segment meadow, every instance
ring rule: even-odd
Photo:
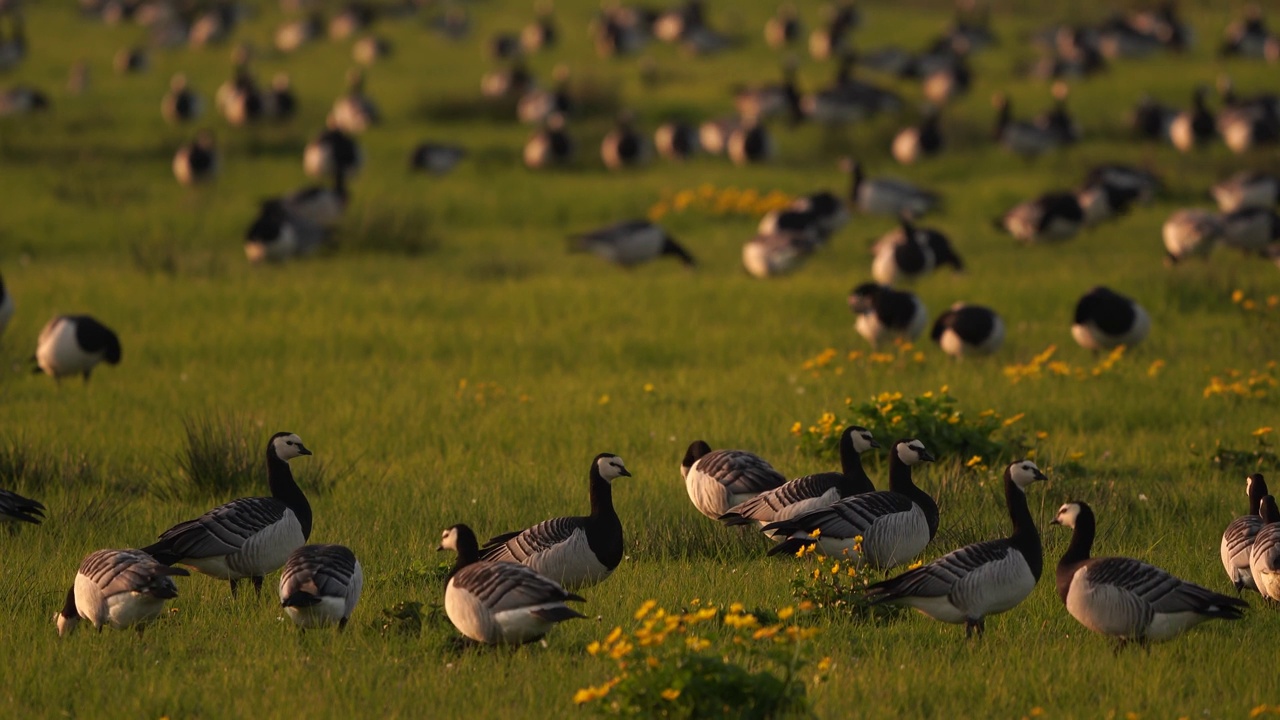
[[[817,717],[1242,717],[1280,710],[1271,671],[1280,613],[1253,594],[1243,622],[1207,624],[1169,643],[1119,652],[1066,615],[1050,573],[1069,533],[1048,523],[1064,500],[1087,499],[1100,514],[1097,553],[1136,556],[1222,593],[1231,591],[1217,555],[1222,528],[1245,508],[1244,475],[1273,471],[1280,328],[1276,266],[1220,249],[1209,260],[1165,268],[1159,227],[1176,207],[1209,205],[1206,187],[1238,168],[1280,170],[1275,148],[1237,157],[1219,144],[1188,155],[1129,137],[1123,115],[1142,93],[1185,106],[1193,86],[1229,73],[1243,92],[1275,91],[1275,65],[1215,57],[1218,35],[1245,3],[1181,2],[1199,37],[1189,53],[1118,62],[1108,73],[1073,84],[1070,103],[1087,141],[1027,163],[990,143],[991,93],[1005,89],[1025,116],[1050,105],[1047,84],[1016,73],[1037,55],[1024,36],[1052,20],[1099,21],[1112,3],[993,2],[1001,46],[974,56],[974,89],[944,115],[952,146],[941,157],[902,169],[888,155],[889,138],[913,113],[837,130],[776,124],[777,160],[741,169],[716,156],[607,174],[594,152],[616,108],[631,108],[648,131],[670,115],[698,119],[730,112],[732,83],[775,81],[782,59],[759,35],[775,2],[710,3],[711,22],[742,37],[743,46],[705,59],[651,44],[655,80],[643,81],[638,59],[597,59],[585,30],[597,3],[557,1],[561,46],[529,59],[539,78],[564,61],[605,110],[572,122],[582,150],[573,168],[533,174],[518,163],[527,128],[476,107],[485,36],[532,19],[529,3],[492,0],[470,4],[475,30],[457,44],[428,33],[420,16],[374,26],[397,50],[367,73],[386,122],[359,138],[367,156],[334,250],[284,266],[250,267],[240,243],[260,199],[304,184],[300,152],[343,87],[350,43],[322,41],[286,57],[265,49],[254,67],[261,77],[288,68],[302,103],[288,125],[235,130],[207,113],[223,151],[223,172],[209,187],[180,188],[168,170],[173,151],[192,131],[166,126],[158,109],[171,73],[183,70],[208,101],[230,69],[228,46],[155,52],[148,73],[115,75],[110,57],[142,32],[81,17],[70,3],[27,3],[31,57],[0,82],[31,82],[53,96],[48,114],[0,120],[0,268],[18,311],[0,342],[0,485],[44,501],[48,521],[0,538],[0,717],[568,717],[576,690],[605,680],[611,667],[585,651],[650,598],[672,609],[698,602],[775,609],[795,604],[796,561],[765,557],[766,540],[709,522],[690,506],[678,469],[690,440],[757,451],[789,477],[836,467],[836,460],[803,452],[793,429],[887,392],[912,397],[945,387],[968,417],[993,409],[1027,440],[1050,480],[1028,493],[1045,545],[1046,575],[1023,606],[990,620],[982,640],[910,612],[870,623],[837,613],[813,613],[813,654],[832,659],[826,680],[808,688]],[[181,579],[172,612],[143,635],[111,631],[58,638],[52,620],[84,554],[102,547],[142,547],[163,529],[237,495],[265,493],[265,478],[218,493],[194,489],[182,469],[191,430],[244,440],[257,463],[272,432],[291,429],[316,453],[291,464],[316,513],[312,541],[348,544],[365,566],[366,591],[346,633],[299,633],[278,608],[272,576],[261,599],[204,576]],[[997,356],[955,362],[926,340],[879,363],[853,330],[845,295],[870,275],[869,244],[895,221],[859,215],[799,273],[763,282],[743,273],[739,253],[759,217],[696,204],[661,221],[700,261],[695,272],[665,260],[629,272],[565,250],[565,235],[634,216],[701,186],[797,194],[847,185],[835,162],[844,153],[864,159],[872,174],[904,177],[944,194],[944,209],[925,223],[949,232],[970,271],[935,274],[913,287],[934,314],[961,299],[1001,310],[1010,334]],[[604,450],[620,454],[633,476],[614,486],[628,551],[612,578],[585,592],[587,620],[563,624],[542,644],[511,650],[459,648],[439,607],[449,557],[435,552],[442,528],[465,521],[483,537],[585,509],[588,462]],[[1167,186],[1158,200],[1063,244],[1024,248],[990,226],[1007,207],[1048,189],[1071,187],[1097,162],[1126,162],[1156,170]],[[921,488],[943,491],[941,530],[925,557],[1009,531],[997,473],[945,456],[916,474]],[[37,333],[52,314],[90,312],[121,335],[123,363],[59,385],[28,368]],[[1070,320],[1077,296],[1101,283],[1137,298],[1153,315],[1151,337],[1110,365],[1071,342]],[[866,0],[854,44],[920,46],[950,19],[949,2]],[[409,174],[407,152],[423,138],[466,145],[470,157],[445,178]],[[265,2],[236,35],[266,48],[282,12]],[[422,603],[421,634],[400,634],[386,612],[403,602]],[[93,73],[88,93],[65,93],[68,66],[83,57]],[[833,69],[797,52],[802,83],[825,84]],[[1065,372],[1016,373],[1052,345]],[[869,474],[883,486],[886,463],[868,456]],[[915,106],[919,88],[885,79]],[[1253,373],[1259,393],[1235,391]]]

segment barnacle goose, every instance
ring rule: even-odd
[[[770,161],[774,155],[775,148],[772,136],[765,125],[755,120],[747,120],[732,130],[727,137],[725,151],[732,162],[739,166]]]
[[[764,29],[764,34],[767,44],[774,49],[781,49],[797,42],[803,33],[803,28],[794,5],[789,2],[780,6],[775,14],[767,20]]]
[[[1275,211],[1265,208],[1245,208],[1221,215],[1222,229],[1220,239],[1223,244],[1232,247],[1245,253],[1258,253],[1265,254],[1280,238],[1280,216]]]
[[[742,252],[743,265],[747,272],[754,277],[764,279],[780,276],[795,271],[811,256],[821,243],[817,233],[810,230],[779,230],[767,233],[759,233],[745,243]]]
[[[335,168],[332,174],[333,184],[332,188],[316,185],[306,186],[290,193],[282,198],[283,206],[292,218],[307,224],[324,229],[331,228],[339,223],[347,208],[349,197],[345,173]]]
[[[356,41],[352,49],[352,57],[354,61],[366,66],[371,66],[380,59],[390,56],[393,51],[393,46],[390,41],[383,37],[371,35],[367,35]]]
[[[179,73],[172,77],[169,91],[162,100],[161,111],[165,120],[172,124],[189,122],[199,118],[203,112],[203,104],[199,96],[190,89],[185,74]]]
[[[782,487],[787,480],[764,459],[749,451],[724,449],[713,451],[705,441],[695,440],[689,447],[681,463],[680,469],[690,500],[698,511],[712,519],[718,519],[732,508],[761,494]]]
[[[786,519],[825,507],[842,498],[874,491],[874,486],[862,466],[861,453],[880,446],[866,428],[850,424],[842,431],[839,444],[842,469],[838,472],[828,472],[812,474],[797,478],[735,506],[718,518],[728,526],[756,523],[761,526],[773,522]]]
[[[315,11],[305,17],[284,23],[277,27],[273,36],[273,43],[277,50],[283,53],[295,52],[304,45],[320,37],[324,32],[323,18]]]
[[[935,459],[918,439],[905,439],[895,442],[889,454],[889,490],[860,494],[842,499],[824,508],[764,526],[763,532],[789,535],[788,539],[771,548],[768,555],[784,553],[793,554],[809,544],[816,544],[823,553],[831,557],[846,556],[852,561],[886,570],[905,563],[920,553],[935,536],[938,525],[938,509],[936,501],[912,482],[912,466]]]
[[[920,217],[937,207],[939,199],[937,195],[900,180],[885,178],[867,179],[864,174],[862,164],[856,160],[846,158],[841,161],[842,169],[850,175],[851,181],[850,198],[856,207],[865,213],[899,216],[907,214],[913,217]]]
[[[105,360],[108,364],[115,365],[121,361],[121,345],[116,334],[94,318],[86,315],[63,315],[52,318],[41,331],[35,355],[36,368],[33,372],[43,372],[58,381],[65,376],[82,374],[87,383],[95,366]]]
[[[1011,610],[1027,598],[1040,578],[1044,566],[1041,540],[1027,502],[1026,489],[1032,483],[1048,479],[1030,459],[1012,463],[1006,468],[1003,481],[1006,504],[1013,526],[1013,534],[1006,538],[975,543],[951,552],[923,566],[870,586],[867,595],[871,605],[887,602],[903,603],[941,622],[965,625],[966,637],[971,637],[975,629],[980,636],[985,631],[985,617]]]
[[[800,108],[805,118],[828,125],[835,125],[862,122],[882,112],[896,112],[902,108],[902,99],[896,93],[855,77],[857,54],[851,51],[842,53],[833,83],[828,87],[802,97]]]
[[[438,550],[454,550],[458,555],[447,581],[444,600],[446,613],[453,625],[466,637],[478,643],[518,645],[543,638],[558,622],[586,617],[564,604],[568,601],[585,601],[582,597],[566,590],[562,585],[527,566],[510,562],[495,562],[482,559],[475,534],[468,525],[460,524],[444,530]]]
[[[536,4],[536,18],[522,29],[520,37],[521,46],[526,52],[531,53],[554,47],[557,43],[559,34],[556,21],[550,0],[544,0]]]
[[[947,354],[956,357],[993,354],[999,350],[1005,337],[1005,323],[995,311],[986,307],[958,302],[935,320],[931,332],[931,338]]]
[[[80,565],[72,587],[67,592],[64,606],[54,617],[60,637],[71,634],[81,619],[87,620],[100,632],[105,625],[120,629],[136,626],[140,635],[148,622],[160,616],[165,601],[177,597],[177,588],[172,577],[190,575],[186,569],[169,567],[159,562],[146,552],[133,549],[102,549],[89,554]]]
[[[850,310],[856,315],[855,326],[856,331],[871,343],[873,347],[878,347],[888,340],[898,338],[913,340],[921,334],[928,322],[927,310],[921,300],[913,293],[896,290],[884,285],[868,282],[855,286],[848,298]]]
[[[946,53],[947,62],[939,63],[936,67],[922,71],[922,92],[925,99],[932,104],[939,107],[966,94],[972,83],[972,73],[964,54]]]
[[[1093,167],[1087,174],[1083,184],[1076,194],[1086,224],[1093,224],[1126,213],[1135,202],[1150,202],[1161,187],[1159,179],[1149,172],[1125,165],[1108,164]]]
[[[328,117],[334,126],[348,133],[359,134],[380,122],[380,113],[376,105],[364,92],[365,77],[361,70],[354,69],[349,72],[347,77],[348,87],[346,93],[335,101]]]
[[[1144,308],[1133,300],[1100,285],[1083,295],[1076,305],[1071,334],[1078,344],[1089,350],[1109,350],[1121,345],[1131,348],[1143,340],[1149,332],[1151,324],[1150,316]]]
[[[363,585],[363,571],[360,563],[350,548],[335,544],[317,544],[300,546],[289,555],[282,572],[278,590],[282,606],[296,625],[304,630],[336,624],[340,630],[344,629],[361,596]]]
[[[306,543],[312,528],[312,512],[308,500],[295,481],[288,463],[291,459],[312,454],[296,434],[278,431],[269,441],[266,451],[269,484],[272,496],[237,499],[213,509],[198,518],[180,523],[162,533],[158,542],[142,549],[165,565],[186,564],[207,575],[229,581],[232,595],[236,594],[238,580],[250,577],[259,595],[264,576],[283,566],[292,552]]]
[[[137,47],[119,49],[113,58],[113,67],[118,74],[132,74],[144,72],[149,68],[150,62],[149,53],[143,48]]]
[[[217,149],[214,143],[214,137],[211,131],[205,129],[198,132],[194,140],[181,146],[175,153],[172,163],[172,171],[180,184],[189,186],[212,179],[217,173],[219,163]]]
[[[881,284],[890,285],[900,278],[913,279],[920,277],[943,265],[948,265],[958,272],[963,270],[963,262],[955,251],[946,235],[933,228],[916,227],[906,215],[900,218],[899,227],[877,241],[873,249],[872,275]]]
[[[796,70],[793,63],[787,63],[783,69],[784,79],[782,83],[737,89],[734,94],[734,104],[739,116],[746,120],[760,122],[785,113],[796,123],[803,118],[804,113],[801,108],[801,98],[796,83]]]
[[[411,153],[409,162],[411,170],[420,170],[435,175],[443,175],[449,172],[467,156],[466,148],[454,145],[440,143],[424,142],[416,146]]]
[[[32,524],[40,524],[44,518],[45,507],[40,502],[27,498],[8,490],[0,489],[0,522],[10,523],[10,532],[16,532],[18,522],[24,522]]]
[[[231,125],[238,127],[261,119],[264,114],[264,100],[257,83],[248,66],[248,53],[238,52],[234,60],[233,77],[220,86],[215,94],[215,105]]]
[[[1275,95],[1268,94],[1255,97],[1243,98],[1237,96],[1229,78],[1223,77],[1220,82],[1224,106],[1217,119],[1217,130],[1230,150],[1238,154],[1242,154],[1257,145],[1274,144],[1280,140],[1280,102]]]
[[[606,167],[611,170],[617,170],[627,167],[641,165],[648,161],[651,151],[650,147],[645,136],[634,129],[632,114],[623,112],[618,118],[613,129],[603,138],[600,148],[601,159]]]
[[[993,97],[993,104],[997,110],[997,116],[995,128],[995,139],[1003,147],[1010,152],[1026,158],[1031,158],[1062,145],[1057,135],[1047,128],[1031,122],[1013,120],[1011,103],[1007,95],[999,93]]]
[[[1208,89],[1200,85],[1193,92],[1192,105],[1191,109],[1179,112],[1172,116],[1168,129],[1169,140],[1177,149],[1185,153],[1205,144],[1214,138],[1216,127],[1215,117],[1208,109],[1206,103]]]
[[[1280,511],[1273,496],[1267,495],[1260,503],[1260,517],[1262,526],[1255,537],[1249,552],[1251,575],[1256,588],[1263,597],[1275,603],[1280,603]]]
[[[12,296],[6,287],[2,276],[0,276],[0,336],[2,336],[15,312],[15,304]]]
[[[654,143],[658,153],[663,157],[670,160],[684,160],[697,153],[701,147],[699,136],[697,129],[685,123],[673,120],[660,125],[655,132]]]
[[[1166,254],[1166,264],[1171,266],[1187,258],[1207,256],[1220,237],[1224,229],[1222,217],[1210,211],[1192,208],[1175,211],[1165,222],[1162,227],[1162,236]]]
[[[25,85],[15,85],[0,92],[0,118],[23,115],[34,112],[48,110],[50,106],[49,96],[41,90]]]
[[[257,216],[246,231],[244,249],[250,263],[281,262],[296,257],[305,256],[317,249],[324,239],[324,230],[291,214],[283,199],[273,198],[262,202]]]
[[[270,89],[264,96],[264,115],[276,121],[286,121],[296,116],[298,103],[296,96],[292,88],[290,76],[286,73],[281,72],[273,76]]]
[[[1083,227],[1085,220],[1084,212],[1076,195],[1069,192],[1051,192],[1015,206],[994,222],[995,227],[1008,233],[1016,239],[1029,244],[1051,241],[1065,240],[1072,237]]]
[[[891,145],[891,154],[901,164],[912,164],[920,159],[934,156],[942,150],[944,142],[939,125],[940,113],[935,109],[929,109],[919,124],[905,128],[896,134]]]
[[[1232,212],[1246,208],[1271,208],[1280,204],[1280,176],[1261,172],[1241,171],[1213,185],[1210,191],[1221,212]]]
[[[574,103],[570,94],[570,71],[566,65],[558,65],[553,70],[554,85],[551,89],[531,87],[519,97],[516,107],[517,118],[523,123],[530,124],[542,123],[551,113],[571,114],[574,108]]]
[[[1248,513],[1232,520],[1224,531],[1220,545],[1220,556],[1229,579],[1238,593],[1243,589],[1258,589],[1250,568],[1250,552],[1256,536],[1263,526],[1260,510],[1261,500],[1269,494],[1264,477],[1260,472],[1246,477],[1246,494],[1248,498]]]
[[[1219,55],[1225,57],[1235,56],[1262,59],[1273,61],[1280,57],[1280,41],[1269,31],[1260,6],[1256,4],[1249,4],[1244,7],[1244,16],[1230,23],[1224,31],[1224,39],[1219,48]]]
[[[1060,508],[1052,523],[1073,529],[1070,544],[1056,567],[1057,590],[1069,613],[1085,627],[1097,633],[1117,638],[1121,647],[1130,640],[1142,642],[1167,640],[1208,619],[1240,619],[1248,606],[1245,601],[1222,595],[1178,578],[1159,568],[1132,558],[1120,557],[1089,557],[1095,535],[1095,516],[1088,504],[1083,502],[1068,502]]]
[[[842,2],[830,4],[824,10],[825,16],[823,26],[814,29],[810,35],[808,45],[811,56],[816,60],[824,60],[845,51],[848,33],[860,24],[860,15],[855,5],[850,0],[843,0]]]
[[[355,138],[345,132],[330,121],[325,129],[306,145],[304,150],[303,163],[306,174],[314,178],[331,178],[335,172],[341,172],[348,178],[353,177],[363,164],[362,152]]]
[[[481,80],[481,92],[484,97],[496,100],[506,98],[520,98],[535,87],[535,81],[522,60],[517,60],[510,67],[492,71],[484,75]]]
[[[667,255],[678,257],[685,266],[692,268],[696,265],[694,258],[660,226],[649,221],[636,219],[569,236],[570,251],[588,252],[615,264],[630,268]]]
[[[575,145],[565,128],[565,120],[563,115],[556,113],[548,117],[543,127],[528,139],[523,149],[523,163],[530,169],[540,169],[555,165],[564,165],[572,160],[575,150]]]
[[[524,564],[570,589],[580,589],[594,585],[608,578],[621,561],[624,548],[623,529],[612,502],[612,482],[618,478],[631,476],[620,457],[611,453],[600,453],[592,462],[589,474],[591,513],[586,516],[552,518],[523,530],[502,534],[488,540],[480,553],[483,560]]]
[[[706,120],[699,125],[698,130],[699,143],[702,149],[713,155],[718,155],[726,152],[729,136],[743,125],[743,120],[735,115],[725,117]]]

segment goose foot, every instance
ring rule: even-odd
[[[262,587],[264,579],[264,576],[253,576],[252,581],[256,592],[256,596],[259,597],[261,596]]]
[[[975,619],[967,619],[965,624],[966,626],[966,639],[972,638],[976,629],[976,634],[980,639],[985,631],[985,622],[984,618],[979,618]]]

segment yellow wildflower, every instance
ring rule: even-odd
[[[650,393],[654,392],[655,387],[653,383],[645,383],[643,386],[643,391],[646,393]]]
[[[602,394],[597,402],[601,405],[607,405],[610,401],[610,396],[607,394]]]
[[[634,614],[634,619],[639,620],[643,619],[647,614],[657,606],[657,601],[653,599],[647,599],[642,604],[638,610]]]
[[[1008,427],[1016,423],[1025,417],[1025,413],[1019,413],[1004,420],[1001,424],[1005,427]]]
[[[822,673],[827,673],[833,664],[830,656],[825,656],[817,663],[817,670]]]
[[[983,460],[980,455],[975,455],[966,462],[966,468],[972,468],[978,465],[982,464]]]
[[[680,696],[681,692],[679,689],[667,688],[661,692],[661,697],[668,701],[674,701]]]
[[[788,619],[794,615],[795,608],[791,606],[782,608],[778,612],[778,617],[780,620],[784,620]]]
[[[1259,428],[1252,432],[1252,435],[1256,437],[1262,437],[1269,434],[1273,432],[1273,428],[1268,426]]]

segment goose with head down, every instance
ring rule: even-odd
[[[168,567],[145,552],[133,549],[104,549],[92,553],[85,557],[78,569],[73,586],[67,592],[64,606],[54,617],[60,636],[70,635],[81,619],[88,620],[99,632],[107,625],[120,630],[135,626],[140,635],[148,623],[159,617],[166,601],[177,597],[177,589],[172,577],[189,575],[186,569]]]
[[[1238,593],[1244,589],[1259,589],[1251,573],[1250,554],[1255,538],[1264,525],[1260,509],[1263,498],[1269,494],[1264,477],[1261,473],[1253,473],[1246,478],[1246,494],[1248,498],[1248,513],[1232,520],[1224,531],[1220,545],[1220,556],[1229,579]]]
[[[696,440],[690,444],[681,463],[680,469],[690,500],[698,511],[712,519],[718,519],[733,508],[765,492],[777,489],[786,483],[786,478],[764,459],[750,451],[729,449],[713,450],[704,440]]]

